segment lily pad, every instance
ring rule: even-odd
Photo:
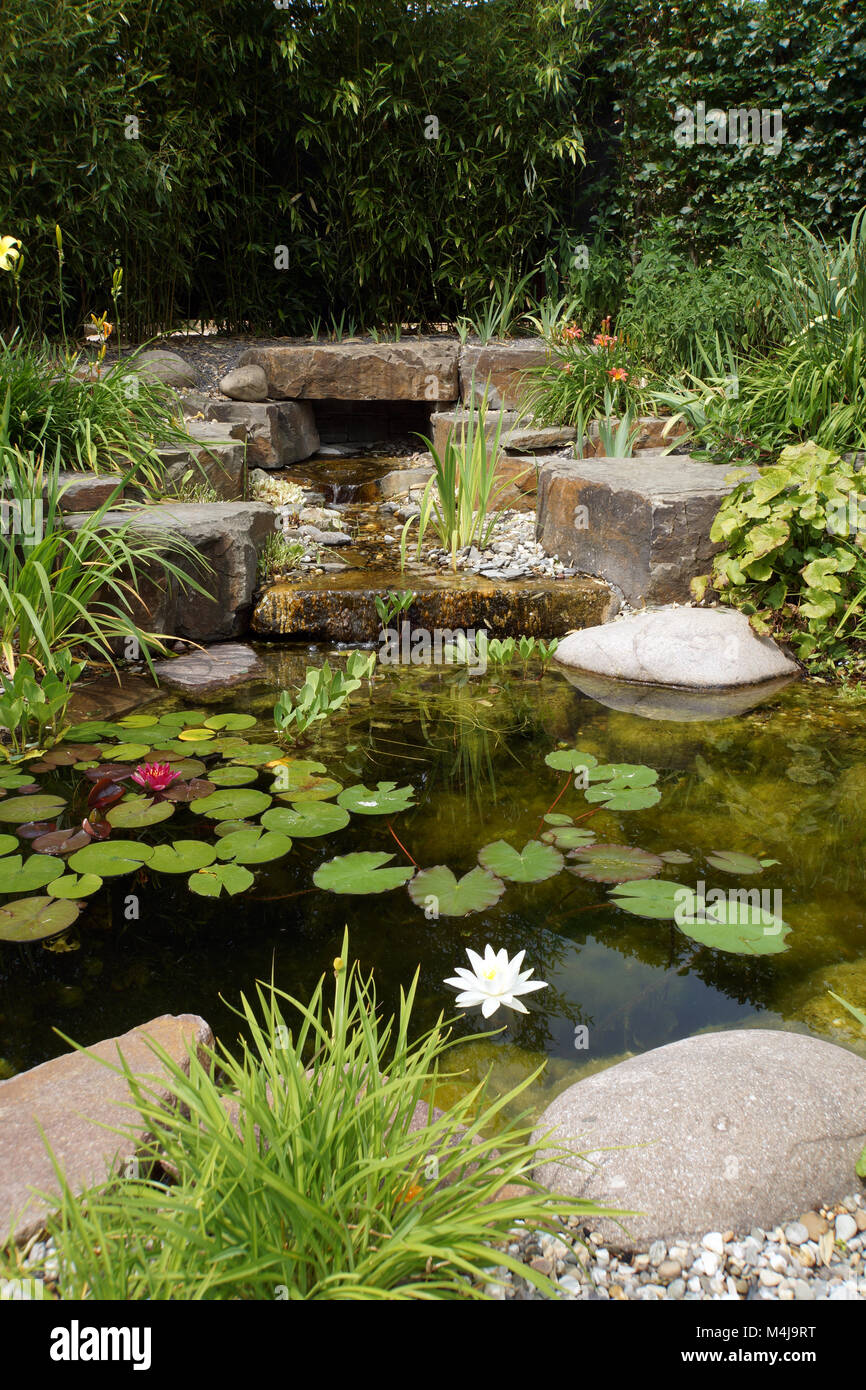
[[[66,804],[66,798],[55,794],[38,794],[9,798],[0,803],[0,822],[23,824],[30,822],[46,820],[56,817]]]
[[[100,876],[92,873],[82,874],[66,874],[53,880],[50,885],[50,893],[53,898],[74,900],[89,896],[96,892],[102,887],[103,881]]]
[[[174,814],[174,806],[168,801],[154,799],[144,795],[134,795],[116,805],[107,812],[106,818],[112,827],[121,829],[140,828],[159,823]]]
[[[457,880],[450,867],[439,865],[417,873],[408,884],[408,890],[413,902],[425,910],[425,915],[435,918],[442,916],[460,917],[492,907],[505,892],[505,884],[489,870],[477,866]]]
[[[303,778],[295,778],[295,784],[287,789],[285,780],[280,774],[284,769],[277,769],[277,775],[270,787],[282,800],[298,803],[327,800],[332,798],[342,790],[342,784],[332,778],[308,774]]]
[[[224,714],[213,716],[204,720],[204,727],[215,730],[238,730],[252,728],[257,722],[256,717],[245,713],[230,712]]]
[[[0,834],[0,856],[6,855],[19,847],[19,841],[17,836],[6,834]]]
[[[33,781],[32,771],[27,773],[7,772],[0,774],[0,787],[7,789],[14,789],[31,785]],[[78,755],[72,754],[73,763]],[[31,764],[31,768],[36,766]]]
[[[234,764],[252,766],[261,766],[279,759],[283,756],[283,750],[276,745],[268,744],[251,744],[237,752],[229,752],[230,747],[229,740],[220,742],[220,749],[226,757],[230,757]]]
[[[590,770],[588,780],[593,783],[598,781],[611,780],[622,786],[639,787],[648,787],[656,783],[658,779],[658,772],[647,765],[623,764],[601,764]]]
[[[663,862],[660,857],[638,848],[619,844],[603,843],[573,850],[574,857],[582,861],[579,865],[569,866],[569,871],[584,879],[594,882],[617,883],[654,877],[663,869]]]
[[[413,866],[385,867],[395,856],[389,853],[364,851],[338,856],[320,865],[313,875],[313,881],[317,887],[339,894],[371,894],[384,892],[403,885],[414,875]]]
[[[204,727],[199,728],[189,728],[181,730],[178,734],[177,738],[179,742],[183,743],[187,742],[194,743],[208,742],[216,737],[214,730]]]
[[[242,819],[220,822],[213,827],[214,834],[217,838],[221,838],[238,830],[243,830],[256,828],[253,821]],[[270,828],[283,828],[278,826],[274,826]],[[262,823],[264,823],[264,817],[262,817]],[[271,811],[265,814],[270,815]]]
[[[185,727],[193,727],[200,724],[206,717],[207,712],[202,709],[197,710],[178,710],[170,711],[159,716],[159,724],[170,729],[181,729]]]
[[[791,930],[790,926],[770,912],[742,901],[733,901],[729,898],[723,902],[715,902],[707,906],[704,912],[697,911],[694,917],[677,916],[677,924],[682,932],[690,938],[706,946],[735,954],[758,955],[778,954],[788,949],[785,938]]]
[[[499,877],[516,882],[539,882],[556,875],[563,867],[563,857],[555,847],[537,840],[528,841],[522,851],[518,851],[501,839],[482,848],[478,856],[481,865]]]
[[[570,825],[573,823],[573,816],[564,813],[548,812],[543,818],[545,823],[556,827]]]
[[[683,864],[692,862],[692,856],[682,851],[673,850],[661,853],[659,857],[667,864]]]
[[[256,781],[259,774],[254,768],[239,766],[228,765],[212,769],[208,774],[208,779],[217,787],[234,787],[247,785]],[[202,771],[205,765],[201,764]]]
[[[574,772],[584,767],[588,771],[596,767],[597,759],[592,755],[576,749],[566,749],[552,751],[544,759],[546,765],[556,770]]]
[[[171,771],[179,777],[186,780],[201,777],[207,772],[206,764],[198,758],[186,757],[170,760]]]
[[[90,720],[71,727],[66,731],[65,742],[88,743],[92,740],[101,740],[105,738],[121,738],[125,737],[125,731],[119,724],[100,720]]]
[[[175,874],[188,873],[210,865],[216,857],[216,847],[201,840],[178,840],[171,843],[156,846],[148,863],[148,870],[159,873]]]
[[[588,845],[594,843],[596,837],[593,831],[576,826],[561,826],[542,833],[541,838],[543,842],[552,844],[561,850],[567,850]]]
[[[325,835],[341,830],[350,822],[350,815],[343,807],[328,801],[301,801],[290,807],[274,807],[263,814],[260,823],[267,829],[281,831],[295,837],[303,838]]]
[[[46,896],[19,898],[0,908],[0,940],[15,942],[31,942],[55,935],[70,926],[78,918],[79,910],[77,903],[57,900]]]
[[[48,855],[32,854],[25,861],[20,854],[10,855],[0,858],[0,893],[30,893],[45,886],[64,873],[64,865],[55,858]]]
[[[189,890],[202,897],[218,897],[224,892],[231,897],[245,891],[254,884],[254,875],[247,869],[235,863],[215,863],[190,874],[188,881]]]
[[[33,849],[38,852],[61,856],[72,853],[90,843],[92,837],[82,827],[72,826],[64,829],[52,831],[38,837],[32,841]]]
[[[337,798],[337,803],[351,812],[370,815],[393,815],[414,804],[414,788],[410,785],[398,788],[396,782],[380,781],[374,790],[360,783],[342,791]]]
[[[707,862],[715,868],[726,873],[735,874],[752,874],[761,872],[763,866],[760,860],[746,854],[732,851],[717,851],[707,857]]]
[[[192,810],[214,820],[239,819],[256,816],[270,807],[273,799],[269,794],[249,788],[226,788],[218,790],[203,798],[194,800],[190,804]]]
[[[134,872],[144,863],[148,862],[153,853],[153,847],[142,842],[118,839],[107,839],[95,842],[77,851],[68,861],[69,867],[79,873],[94,873],[103,877],[118,876]]]
[[[614,782],[603,785],[589,788],[585,793],[587,801],[603,803],[606,810],[614,811],[644,809],[657,803],[660,799],[660,790],[654,786],[633,788]]]
[[[143,743],[120,743],[105,750],[103,757],[105,759],[130,763],[137,763],[148,755],[151,745]]]
[[[122,727],[134,729],[138,728],[151,727],[155,722],[152,715],[144,714],[138,715],[125,715],[117,721]]]
[[[612,901],[619,907],[634,915],[653,919],[673,921],[678,915],[693,915],[696,899],[696,895],[693,890],[681,884],[663,880],[644,880],[621,882],[611,890]]]
[[[282,857],[291,850],[292,842],[288,835],[276,830],[254,829],[236,831],[221,838],[216,848],[217,857],[223,860],[231,859],[239,863],[248,864],[267,863]]]
[[[188,782],[181,781],[173,784],[162,794],[163,798],[171,802],[180,803],[187,803],[209,796],[215,789],[215,784],[208,778],[195,778]]]

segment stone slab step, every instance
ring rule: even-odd
[[[492,441],[501,422],[500,444],[503,450],[522,453],[548,453],[554,449],[575,443],[576,431],[574,426],[540,426],[512,411],[494,409],[487,411],[485,418],[485,436]],[[437,412],[432,418],[434,448],[441,453],[452,433],[457,443],[464,437],[469,418],[469,411],[461,410]]]
[[[406,616],[414,629],[487,629],[493,637],[527,635],[544,637],[561,636],[573,629],[608,622],[618,610],[620,604],[605,584],[583,576],[556,581],[522,580],[495,583],[480,576],[462,574],[417,578],[409,573],[355,570],[277,583],[264,590],[255,607],[251,628],[259,638],[355,642],[375,641],[381,628],[374,600],[386,592],[413,588],[417,595]]]
[[[376,400],[457,401],[459,393],[458,368],[459,345],[454,340],[414,339],[390,343],[352,342],[323,344],[305,342],[247,349],[238,359],[238,366],[254,364],[263,368],[267,377],[268,395],[271,399],[348,400]]]
[[[154,670],[160,685],[195,698],[220,693],[227,689],[256,679],[264,674],[264,668],[255,651],[248,644],[224,642],[170,659],[154,662]]]
[[[140,1115],[129,1108],[131,1096],[125,1076],[116,1071],[122,1057],[136,1076],[155,1078],[145,1089],[162,1104],[171,1102],[168,1074],[147,1043],[156,1043],[188,1072],[188,1047],[203,1050],[213,1046],[213,1035],[207,1023],[196,1014],[163,1015],[121,1036],[95,1043],[86,1054],[75,1050],[0,1083],[0,1247],[12,1237],[22,1243],[41,1230],[53,1204],[33,1196],[33,1189],[59,1195],[60,1188],[40,1128],[74,1191],[79,1192],[123,1168],[143,1145],[147,1129]],[[117,1128],[131,1130],[127,1136],[115,1132]]]

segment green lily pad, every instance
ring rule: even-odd
[[[239,766],[228,765],[212,769],[208,774],[208,780],[218,787],[232,787],[243,786],[256,781],[258,775],[257,769]]]
[[[300,838],[320,836],[339,831],[350,822],[350,814],[343,807],[328,801],[301,801],[290,807],[274,807],[261,815],[261,823],[265,828],[282,832]]]
[[[275,769],[275,775],[270,790],[276,794],[283,800],[298,802],[314,801],[331,799],[342,790],[342,783],[326,776],[321,776],[314,773],[299,773],[294,767],[282,766]]]
[[[0,834],[0,856],[3,856],[20,847],[20,842],[17,836],[6,834]]]
[[[313,881],[317,887],[339,894],[367,894],[380,893],[401,886],[413,876],[413,866],[385,867],[395,856],[386,852],[371,852],[367,851],[338,856],[320,865],[313,875]]]
[[[14,789],[23,786],[31,785],[35,780],[32,773],[5,772],[0,775],[0,787],[7,789]],[[77,755],[73,754],[70,760],[74,762]]]
[[[195,779],[203,776],[207,771],[205,763],[197,758],[186,757],[170,760],[171,771],[181,779]],[[207,772],[208,780],[210,780],[210,774]]]
[[[624,764],[606,764],[598,765],[589,771],[588,780],[592,783],[605,780],[614,780],[619,786],[642,787],[648,787],[656,783],[658,779],[658,772],[647,765]]]
[[[595,835],[593,831],[576,826],[561,826],[542,833],[541,838],[543,842],[552,844],[561,850],[567,850],[591,844],[595,842]]]
[[[272,804],[272,797],[267,793],[247,788],[225,788],[212,793],[206,797],[192,801],[190,805],[192,810],[214,820],[231,819],[240,819],[257,816]]]
[[[205,727],[182,729],[178,734],[176,741],[182,744],[206,744],[211,742],[216,736],[215,731]]]
[[[410,785],[398,788],[396,782],[380,781],[374,790],[359,783],[342,791],[337,798],[337,804],[351,812],[370,815],[393,815],[414,804],[414,788]]]
[[[612,901],[619,907],[633,915],[655,919],[673,921],[679,915],[693,915],[697,895],[693,890],[681,884],[663,880],[650,880],[644,879],[619,883],[611,891]]]
[[[785,938],[791,930],[790,926],[770,912],[742,901],[733,901],[729,898],[723,902],[713,902],[691,917],[676,916],[677,925],[684,934],[703,945],[735,954],[764,955],[781,953],[788,949]],[[699,899],[697,908],[703,904]]]
[[[189,890],[202,897],[218,897],[224,892],[231,897],[245,891],[254,883],[254,876],[249,870],[235,863],[215,863],[190,874],[188,881]]]
[[[556,875],[563,867],[563,857],[555,847],[537,840],[528,841],[522,851],[518,851],[501,839],[481,848],[478,857],[481,865],[499,877],[516,882],[539,882]]]
[[[752,874],[761,872],[763,866],[761,861],[746,854],[732,851],[717,851],[707,857],[707,862],[715,868],[726,873],[735,874]]]
[[[174,806],[171,802],[154,799],[145,795],[133,795],[115,805],[106,813],[106,818],[112,827],[121,829],[140,828],[159,823],[174,814]]]
[[[255,828],[254,822],[243,819],[236,819],[218,823],[213,828],[214,834],[218,839],[239,830],[245,830]],[[280,826],[273,826],[269,828],[275,828],[280,829]],[[268,816],[272,812],[266,812]],[[261,821],[264,823],[264,816]]]
[[[81,875],[75,874],[66,874],[53,880],[50,885],[50,893],[53,898],[74,900],[89,896],[96,892],[102,887],[103,881],[99,875],[91,873]]]
[[[589,788],[585,793],[586,801],[603,803],[605,809],[613,811],[643,809],[658,803],[661,794],[657,787],[641,787],[633,788],[615,782]]]
[[[408,890],[413,902],[425,910],[425,915],[435,919],[441,916],[461,917],[493,906],[505,892],[505,884],[489,870],[479,867],[474,868],[457,880],[452,870],[443,864],[417,873],[408,884]]]
[[[20,854],[11,854],[0,859],[0,893],[30,893],[45,886],[64,873],[65,867],[61,860],[49,855],[32,854],[25,861]]]
[[[683,864],[692,862],[692,856],[682,851],[673,850],[661,853],[659,857],[667,864]]]
[[[548,812],[543,818],[545,823],[555,827],[571,825],[573,822],[573,816],[564,813]]]
[[[102,758],[109,758],[114,761],[136,763],[142,760],[149,754],[151,745],[144,743],[120,743],[105,750]]]
[[[154,726],[154,720],[152,715],[144,714],[138,715],[126,715],[117,721],[122,727],[134,729],[141,728],[148,728]]]
[[[215,730],[238,730],[251,728],[255,726],[257,722],[256,717],[245,713],[231,712],[224,714],[213,716],[204,720],[204,727]]]
[[[35,794],[5,799],[0,804],[0,822],[23,824],[33,821],[51,820],[56,817],[66,804],[66,797],[54,794]]]
[[[563,750],[556,750],[546,755],[545,760],[546,765],[556,770],[574,772],[581,768],[585,768],[588,772],[597,766],[597,759],[592,755],[576,749],[567,749]]]
[[[110,838],[103,841],[96,841],[75,852],[68,860],[69,867],[77,872],[98,874],[103,877],[118,876],[134,872],[144,863],[148,862],[153,854],[153,847],[142,842]]]
[[[86,771],[100,765],[93,761],[82,761],[74,764],[73,766],[75,771]]]
[[[156,846],[148,863],[149,871],[172,874],[189,873],[211,864],[216,856],[216,847],[201,840],[178,840],[171,843]]]
[[[159,716],[158,724],[170,729],[181,729],[187,727],[194,727],[204,721],[207,715],[207,710],[201,709],[197,710],[177,710],[168,712]]]
[[[275,745],[267,744],[250,744],[239,752],[235,753],[229,751],[229,740],[220,741],[220,750],[225,757],[230,757],[234,764],[252,766],[261,766],[267,763],[276,761],[284,756],[284,750]]]
[[[99,720],[84,721],[68,729],[65,735],[65,742],[84,743],[89,743],[94,740],[101,740],[105,738],[121,738],[125,737],[125,731],[119,724]]]
[[[582,861],[579,865],[569,866],[569,871],[584,879],[594,882],[617,883],[653,877],[663,870],[663,862],[660,857],[638,848],[624,845],[605,843],[576,849],[573,856]]]
[[[47,896],[19,898],[0,908],[0,940],[19,943],[36,941],[55,935],[69,927],[79,916],[79,908],[76,902],[59,901]]]
[[[232,859],[236,862],[246,864],[267,863],[282,857],[291,850],[292,842],[288,835],[276,830],[264,830],[254,828],[233,832],[221,838],[216,848],[217,857],[222,860]]]

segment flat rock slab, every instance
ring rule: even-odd
[[[468,403],[472,397],[473,377],[476,400],[482,398],[486,387],[488,403],[493,408],[513,409],[520,405],[526,389],[524,375],[529,368],[543,366],[548,358],[548,348],[540,337],[484,345],[467,343],[460,351],[459,365],[460,395],[462,401]]]
[[[569,634],[560,644],[553,658],[563,666],[616,680],[700,690],[732,689],[799,674],[799,667],[769,638],[756,635],[745,615],[736,610],[670,607],[630,616],[613,623]]]
[[[376,641],[381,629],[374,602],[376,596],[411,584],[417,595],[405,618],[417,629],[434,630],[485,629],[493,636],[519,635],[554,637],[584,623],[606,622],[616,611],[617,601],[606,587],[594,580],[580,577],[568,580],[497,583],[475,576],[417,578],[396,574],[354,570],[344,573],[274,584],[262,593],[253,615],[252,630],[260,636],[347,642]]]
[[[163,1104],[171,1101],[167,1073],[148,1045],[148,1040],[162,1047],[176,1063],[188,1070],[188,1048],[205,1049],[213,1046],[213,1035],[207,1023],[195,1014],[163,1015],[119,1037],[98,1042],[85,1053],[71,1052],[0,1083],[0,1246],[12,1237],[22,1243],[43,1228],[45,1215],[52,1210],[52,1202],[34,1197],[31,1188],[58,1195],[60,1189],[39,1125],[74,1191],[81,1191],[121,1169],[143,1144],[147,1128],[139,1115],[128,1107],[132,1098],[125,1077],[104,1063],[117,1067],[121,1056],[137,1076],[156,1078],[146,1089]],[[125,1136],[112,1131],[129,1127],[131,1132]]]
[[[540,1117],[536,1139],[552,1129],[551,1139],[574,1155],[542,1163],[535,1176],[550,1190],[641,1214],[623,1219],[627,1233],[609,1219],[591,1222],[614,1249],[645,1248],[652,1240],[700,1236],[711,1230],[744,1234],[754,1225],[769,1229],[803,1211],[840,1200],[857,1186],[853,1168],[866,1140],[866,1060],[843,1048],[802,1034],[749,1029],[700,1035],[647,1052],[578,1082],[556,1098]],[[595,1167],[576,1158],[582,1152]]]
[[[94,719],[113,720],[127,713],[135,711],[158,696],[158,690],[149,680],[121,671],[118,676],[110,675],[99,676],[94,680],[76,684],[66,715],[67,722],[76,723]]]
[[[170,495],[183,483],[193,486],[210,486],[221,500],[236,500],[242,497],[244,476],[245,442],[232,439],[227,428],[210,422],[191,420],[186,425],[190,438],[190,444],[161,445],[158,452],[165,471],[166,494]]]
[[[61,492],[59,507],[62,512],[79,512],[96,510],[107,502],[116,494],[115,500],[119,502],[123,497],[123,491],[118,489],[122,479],[121,474],[100,474],[73,472],[60,472],[58,476]]]
[[[204,410],[206,420],[220,422],[228,436],[246,441],[248,468],[274,469],[287,467],[316,453],[321,445],[312,405],[304,401],[267,402],[229,401],[209,401]]]
[[[255,502],[227,502],[219,503],[169,503],[125,511],[108,511],[99,524],[104,529],[132,524],[135,530],[181,536],[213,569],[203,577],[191,559],[176,560],[186,572],[199,577],[204,593],[167,583],[164,571],[143,574],[140,603],[133,616],[145,629],[206,644],[242,637],[247,631],[257,579],[258,556],[267,536],[275,531],[275,512],[268,504]],[[64,523],[70,529],[83,523],[86,513],[67,516]]]
[[[721,503],[735,485],[726,468],[696,461],[689,456],[645,455],[637,459],[599,460],[540,459],[537,537],[548,554],[558,554],[562,561],[617,586],[627,601],[635,605],[690,601],[690,579],[710,571],[712,559],[721,547],[709,541],[710,528]],[[738,477],[757,476],[757,469],[740,469]]]
[[[560,446],[566,446],[574,441],[576,432],[574,426],[537,426],[515,411],[488,409],[485,418],[485,434],[488,440],[492,441],[501,423],[500,443],[501,449],[525,453],[537,452],[544,453]],[[433,433],[432,440],[435,449],[441,453],[449,437],[453,435],[457,443],[463,438],[469,418],[469,410],[439,411],[432,418]]]
[[[218,643],[204,650],[192,652],[174,659],[154,662],[154,670],[160,684],[194,697],[214,693],[262,677],[264,668],[253,648],[243,643]]]
[[[273,399],[294,399],[455,401],[458,397],[458,346],[455,341],[420,340],[395,343],[373,343],[293,344],[247,349],[238,360],[238,366],[254,364],[263,368],[267,378],[268,396]]]

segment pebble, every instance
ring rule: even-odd
[[[704,1249],[720,1256],[724,1253],[724,1238],[720,1232],[708,1232],[702,1239],[702,1245]]]
[[[835,1235],[837,1240],[844,1242],[848,1241],[857,1234],[858,1228],[857,1223],[853,1216],[846,1212],[837,1216],[835,1223]]]
[[[803,1222],[791,1222],[785,1229],[784,1233],[789,1245],[800,1246],[809,1239],[809,1231]]]

